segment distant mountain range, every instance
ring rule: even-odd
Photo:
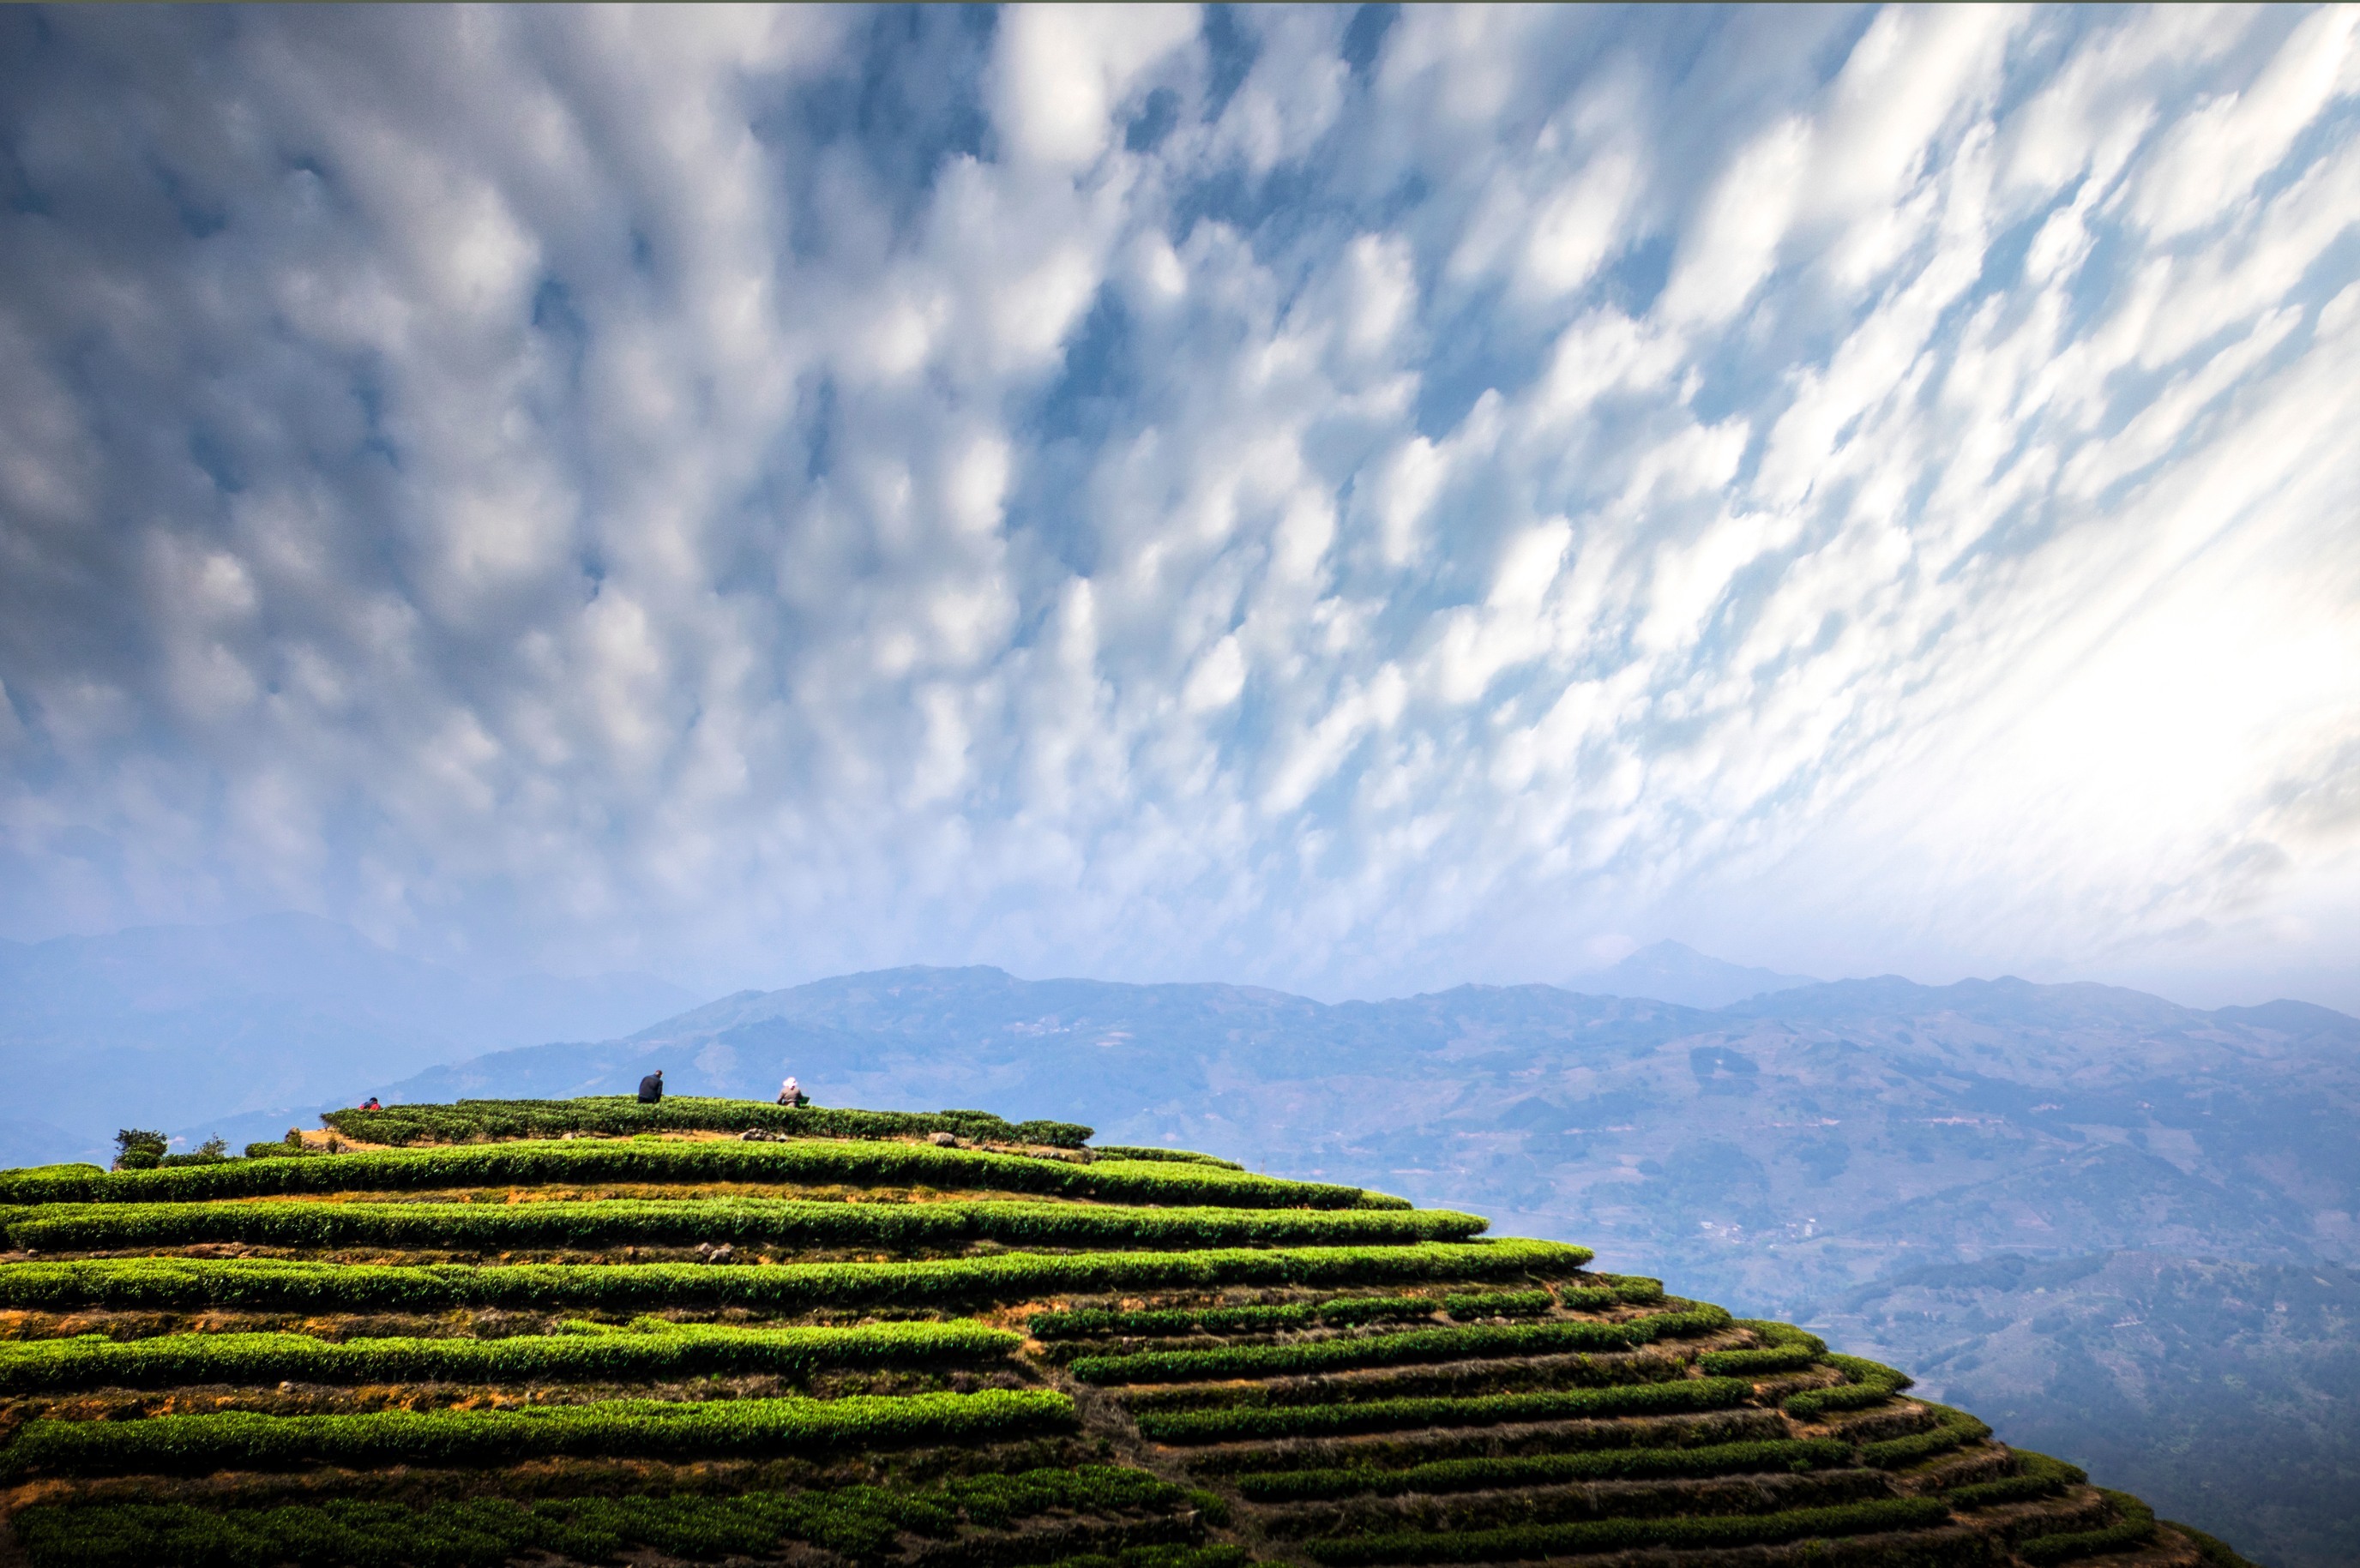
[[[0,1164],[82,1157],[107,1146],[113,1128],[126,1125],[177,1128],[253,1112],[267,1126],[275,1108],[315,1104],[436,1062],[530,1041],[604,1038],[682,1008],[692,996],[643,975],[574,980],[540,975],[487,982],[397,954],[336,922],[285,913],[216,926],[164,926],[30,943],[0,942],[0,1071],[11,1091],[0,1121]]]

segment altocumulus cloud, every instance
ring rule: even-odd
[[[1337,991],[1567,973],[1599,932],[1666,931],[1796,967],[2153,964],[2339,949],[2360,936],[2360,57],[2352,9],[1934,10],[399,9],[10,11],[0,24],[0,921],[16,936],[298,905],[433,953],[766,980],[917,958],[1136,976],[1226,975]]]

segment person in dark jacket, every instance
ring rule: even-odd
[[[639,1083],[638,1095],[640,1104],[655,1104],[661,1100],[663,1090],[661,1070],[658,1070],[644,1077]]]

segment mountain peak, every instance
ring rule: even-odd
[[[1573,977],[1565,983],[1567,988],[1586,993],[1644,998],[1700,1007],[1718,1007],[1764,994],[1819,983],[1812,977],[1736,964],[1704,953],[1677,941],[1664,940],[1633,952],[1612,965]]]

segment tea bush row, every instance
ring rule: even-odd
[[[1634,1304],[1654,1304],[1666,1300],[1666,1293],[1661,1280],[1655,1278],[1600,1272],[1590,1276],[1601,1286],[1612,1290],[1619,1300]]]
[[[647,1551],[699,1559],[729,1555],[770,1558],[783,1542],[804,1542],[865,1565],[890,1554],[901,1531],[938,1539],[955,1537],[963,1525],[996,1530],[1055,1510],[1104,1514],[1174,1509],[1196,1499],[1185,1489],[1138,1469],[1095,1465],[982,1476],[914,1491],[860,1486],[810,1492],[568,1498],[525,1501],[487,1498],[410,1504],[347,1500],[212,1510],[183,1504],[89,1504],[36,1507],[16,1516],[16,1530],[37,1568],[86,1563],[91,1568],[145,1568],[160,1562],[184,1568],[278,1568],[281,1564],[498,1564],[533,1553],[590,1563]]]
[[[1948,1489],[1941,1495],[1955,1508],[1975,1508],[2032,1500],[2054,1495],[2069,1487],[2087,1483],[2087,1475],[2081,1467],[2027,1450],[2015,1449],[2016,1475]]]
[[[1972,1414],[1948,1406],[1928,1404],[1926,1408],[1934,1413],[1937,1424],[1926,1432],[1866,1443],[1862,1446],[1863,1464],[1880,1469],[1899,1469],[1940,1454],[1988,1438],[1993,1429]]]
[[[1795,1346],[1709,1352],[1698,1359],[1705,1371],[1716,1375],[1759,1377],[1804,1369],[1814,1364],[1819,1357],[1808,1347]]]
[[[1328,1301],[1190,1309],[1087,1309],[1037,1313],[1028,1321],[1028,1329],[1039,1340],[1068,1340],[1099,1334],[1150,1336],[1267,1332],[1432,1316],[1438,1310],[1448,1310],[1453,1316],[1513,1315],[1547,1312],[1557,1301],[1546,1290],[1448,1295],[1438,1301],[1430,1297],[1339,1297]],[[1616,1299],[1611,1290],[1572,1290],[1564,1292],[1569,1303],[1609,1305]]]
[[[566,1100],[463,1099],[450,1105],[399,1105],[377,1110],[344,1109],[323,1114],[322,1121],[347,1138],[370,1144],[456,1143],[578,1133],[617,1135],[661,1131],[781,1132],[808,1137],[860,1139],[922,1138],[939,1131],[972,1140],[1080,1148],[1093,1130],[1081,1125],[1054,1121],[1010,1122],[989,1112],[966,1110],[918,1113],[781,1106],[763,1102],[677,1095],[651,1105],[628,1096],[595,1096]]]
[[[728,1399],[696,1402],[620,1400],[501,1410],[390,1410],[362,1414],[279,1416],[247,1412],[154,1416],[136,1421],[34,1420],[0,1455],[0,1476],[277,1469],[309,1464],[475,1465],[561,1455],[674,1457],[830,1451],[919,1442],[983,1442],[1072,1429],[1075,1411],[1065,1395],[1037,1390],[989,1390],[969,1394],[932,1393],[896,1398]]]
[[[2101,1488],[2101,1493],[2119,1517],[2115,1523],[2097,1530],[2066,1532],[2038,1537],[2016,1543],[2016,1552],[2022,1561],[2035,1568],[2128,1550],[2152,1539],[2158,1524],[2151,1508],[2129,1494]]]
[[[239,1160],[172,1169],[102,1172],[93,1169],[0,1178],[0,1203],[171,1203],[272,1195],[599,1182],[694,1183],[723,1181],[933,1186],[946,1189],[986,1189],[1101,1201],[1249,1208],[1407,1208],[1406,1202],[1345,1185],[1290,1181],[1207,1166],[1109,1163],[1103,1166],[913,1143],[766,1143],[619,1140],[485,1144],[397,1152],[353,1152],[333,1157]]]
[[[1925,1498],[1894,1498],[1753,1515],[1627,1519],[1451,1532],[1395,1532],[1306,1541],[1304,1552],[1327,1568],[1360,1568],[1363,1564],[1501,1562],[1651,1548],[1726,1548],[1931,1527],[1944,1522],[1948,1511],[1940,1501]]]
[[[1578,1269],[1591,1257],[1588,1249],[1554,1242],[1510,1239],[1386,1247],[1328,1247],[1052,1255],[1018,1252],[983,1258],[766,1266],[678,1264],[548,1265],[346,1265],[278,1259],[131,1258],[22,1262],[0,1269],[0,1308],[45,1311],[241,1309],[323,1312],[442,1311],[462,1307],[519,1310],[640,1310],[670,1306],[738,1306],[780,1312],[881,1307],[948,1308],[1076,1294],[1256,1286],[1345,1287],[1502,1279]]]
[[[1784,1349],[1806,1349],[1815,1357],[1826,1355],[1828,1348],[1826,1342],[1819,1336],[1794,1325],[1771,1320],[1744,1319],[1736,1321],[1735,1326],[1751,1332],[1765,1346]]]
[[[1414,1399],[1322,1405],[1236,1406],[1194,1410],[1142,1412],[1135,1418],[1140,1432],[1155,1442],[1178,1444],[1368,1432],[1418,1427],[1479,1426],[1726,1408],[1742,1402],[1752,1391],[1744,1380],[1707,1378],[1590,1388],[1457,1398]]]
[[[230,1383],[448,1380],[497,1382],[534,1378],[603,1380],[763,1373],[799,1377],[825,1368],[929,1365],[1004,1356],[1021,1343],[1019,1336],[968,1322],[764,1329],[658,1324],[641,1332],[475,1338],[361,1338],[334,1342],[285,1333],[171,1334],[119,1342],[95,1335],[62,1340],[0,1343],[0,1392]]]
[[[5,1234],[18,1248],[71,1251],[227,1242],[296,1247],[367,1245],[431,1248],[490,1249],[585,1247],[624,1244],[683,1246],[693,1241],[950,1250],[976,1242],[1082,1247],[1201,1247],[1464,1240],[1487,1227],[1480,1217],[1445,1211],[1249,1210],[987,1202],[862,1203],[729,1198],[684,1203],[626,1199],[482,1205],[317,1202],[49,1205],[10,1221]]]
[[[1310,1437],[1266,1446],[1201,1448],[1186,1456],[1190,1472],[1209,1475],[1239,1475],[1315,1469],[1349,1469],[1374,1472],[1457,1460],[1631,1448],[1674,1448],[1790,1441],[1786,1421],[1775,1411],[1741,1405],[1707,1410],[1640,1414],[1570,1426],[1557,1426],[1512,1437],[1480,1426],[1398,1431],[1380,1436]]]
[[[1505,1326],[1459,1326],[1282,1344],[1163,1351],[1079,1358],[1070,1365],[1071,1375],[1083,1381],[1099,1384],[1171,1382],[1306,1375],[1342,1368],[1633,1348],[1665,1337],[1712,1332],[1731,1322],[1721,1308],[1700,1308],[1621,1323],[1551,1323]]]
[[[2245,1558],[2224,1541],[2197,1528],[2181,1521],[2160,1521],[2180,1534],[2196,1548],[2200,1561],[2211,1568],[2261,1568],[2257,1564]]]
[[[1196,1151],[1146,1146],[1095,1146],[1091,1151],[1097,1160],[1131,1160],[1158,1162],[1175,1162],[1207,1166],[1241,1171],[1246,1168],[1240,1163]]]
[[[1250,1560],[1244,1549],[1226,1542],[1206,1545],[1154,1545],[1059,1556],[1039,1568],[1248,1568]]]
[[[1562,1388],[1614,1387],[1686,1379],[1689,1369],[1684,1359],[1658,1353],[1641,1352],[1408,1365],[1329,1376],[1159,1385],[1126,1388],[1124,1405],[1132,1411],[1204,1410],[1223,1406],[1351,1403],[1415,1398],[1459,1398]]]
[[[1830,1439],[1739,1443],[1689,1447],[1647,1447],[1440,1461],[1392,1471],[1356,1467],[1313,1469],[1245,1475],[1236,1483],[1240,1495],[1251,1502],[1274,1503],[1338,1499],[1351,1497],[1446,1493],[1551,1485],[1584,1481],[1714,1476],[1736,1474],[1790,1473],[1849,1465],[1856,1459],[1852,1445]]]
[[[1522,1291],[1448,1294],[1444,1298],[1443,1308],[1451,1316],[1459,1318],[1534,1316],[1547,1313],[1559,1303],[1546,1289]],[[1568,1293],[1569,1297],[1594,1299],[1602,1293],[1606,1300],[1595,1301],[1601,1307],[1612,1301],[1612,1292],[1583,1291]],[[1568,1300],[1568,1306],[1590,1306],[1591,1300]]]
[[[1807,1390],[1789,1397],[1782,1404],[1786,1413],[1800,1421],[1817,1421],[1829,1412],[1863,1409],[1885,1401],[1894,1394],[1911,1386],[1913,1379],[1896,1369],[1861,1357],[1830,1354],[1822,1359],[1846,1375],[1851,1382],[1832,1388]]]

